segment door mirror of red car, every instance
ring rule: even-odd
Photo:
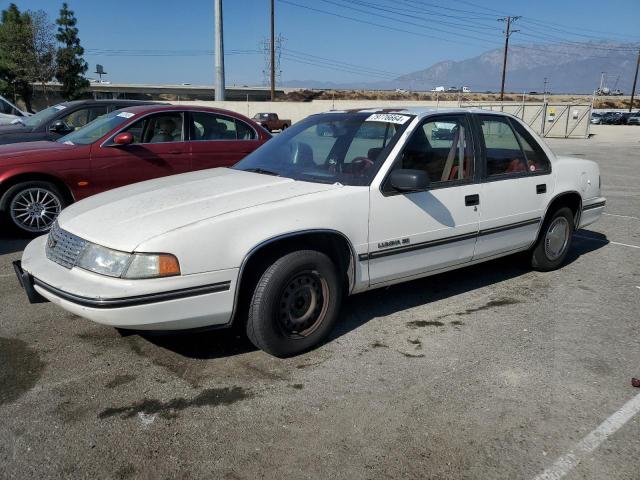
[[[114,144],[119,145],[128,145],[132,143],[133,143],[133,137],[131,133],[129,132],[123,132],[116,135],[113,140]]]

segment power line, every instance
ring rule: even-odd
[[[483,42],[487,42],[487,38],[481,38],[474,36],[439,28],[432,25],[427,25],[405,20],[400,20],[377,12],[373,12],[354,7],[343,5],[333,0],[319,0],[325,3],[337,6],[343,8],[370,15],[374,15],[379,18],[384,18],[392,21],[410,25],[429,30],[436,31],[448,34],[455,34],[459,37],[462,37]],[[412,16],[408,15],[404,15],[411,18]],[[349,0],[341,0],[345,2]],[[377,10],[382,10],[378,8]]]
[[[394,31],[427,38],[453,43],[468,45],[477,46],[477,43],[472,44],[472,43],[454,40],[450,38],[444,38],[424,33],[407,30],[388,25],[369,21],[320,9],[304,5],[288,0],[278,0],[279,2],[316,12],[349,20],[359,23],[370,25]]]

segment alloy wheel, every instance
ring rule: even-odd
[[[10,216],[14,223],[20,228],[26,231],[34,233],[43,233],[49,230],[62,209],[62,203],[58,195],[48,189],[37,187],[32,187],[21,191],[14,196],[10,204]]]

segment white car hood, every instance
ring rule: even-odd
[[[217,168],[161,178],[123,187],[90,197],[66,208],[57,219],[61,228],[89,241],[123,251],[132,251],[144,241],[175,229],[204,220],[255,206],[284,200],[299,196],[340,188],[337,184],[325,184],[297,181],[290,179],[224,168]]]

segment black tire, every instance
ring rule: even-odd
[[[334,264],[328,256],[316,250],[302,250],[289,253],[279,258],[266,269],[256,284],[249,306],[246,327],[247,336],[255,346],[272,355],[279,357],[286,357],[298,354],[308,350],[319,344],[331,330],[337,318],[341,302],[342,288],[340,277]]]
[[[563,263],[568,253],[571,243],[575,227],[573,213],[568,207],[563,207],[547,215],[543,224],[537,241],[531,252],[531,265],[534,270],[541,271],[550,271],[559,268]],[[558,228],[562,229],[566,228],[566,234],[557,232],[553,230]]]
[[[284,124],[283,123],[281,130],[282,132],[288,128],[288,125]]]
[[[28,236],[35,236],[44,234],[48,231],[60,212],[67,204],[65,197],[55,185],[49,182],[33,180],[17,184],[9,188],[5,194],[5,216],[8,223],[17,231]],[[40,209],[40,213],[30,216],[29,212],[35,212],[28,208]],[[26,200],[27,197],[32,198],[33,202]]]

